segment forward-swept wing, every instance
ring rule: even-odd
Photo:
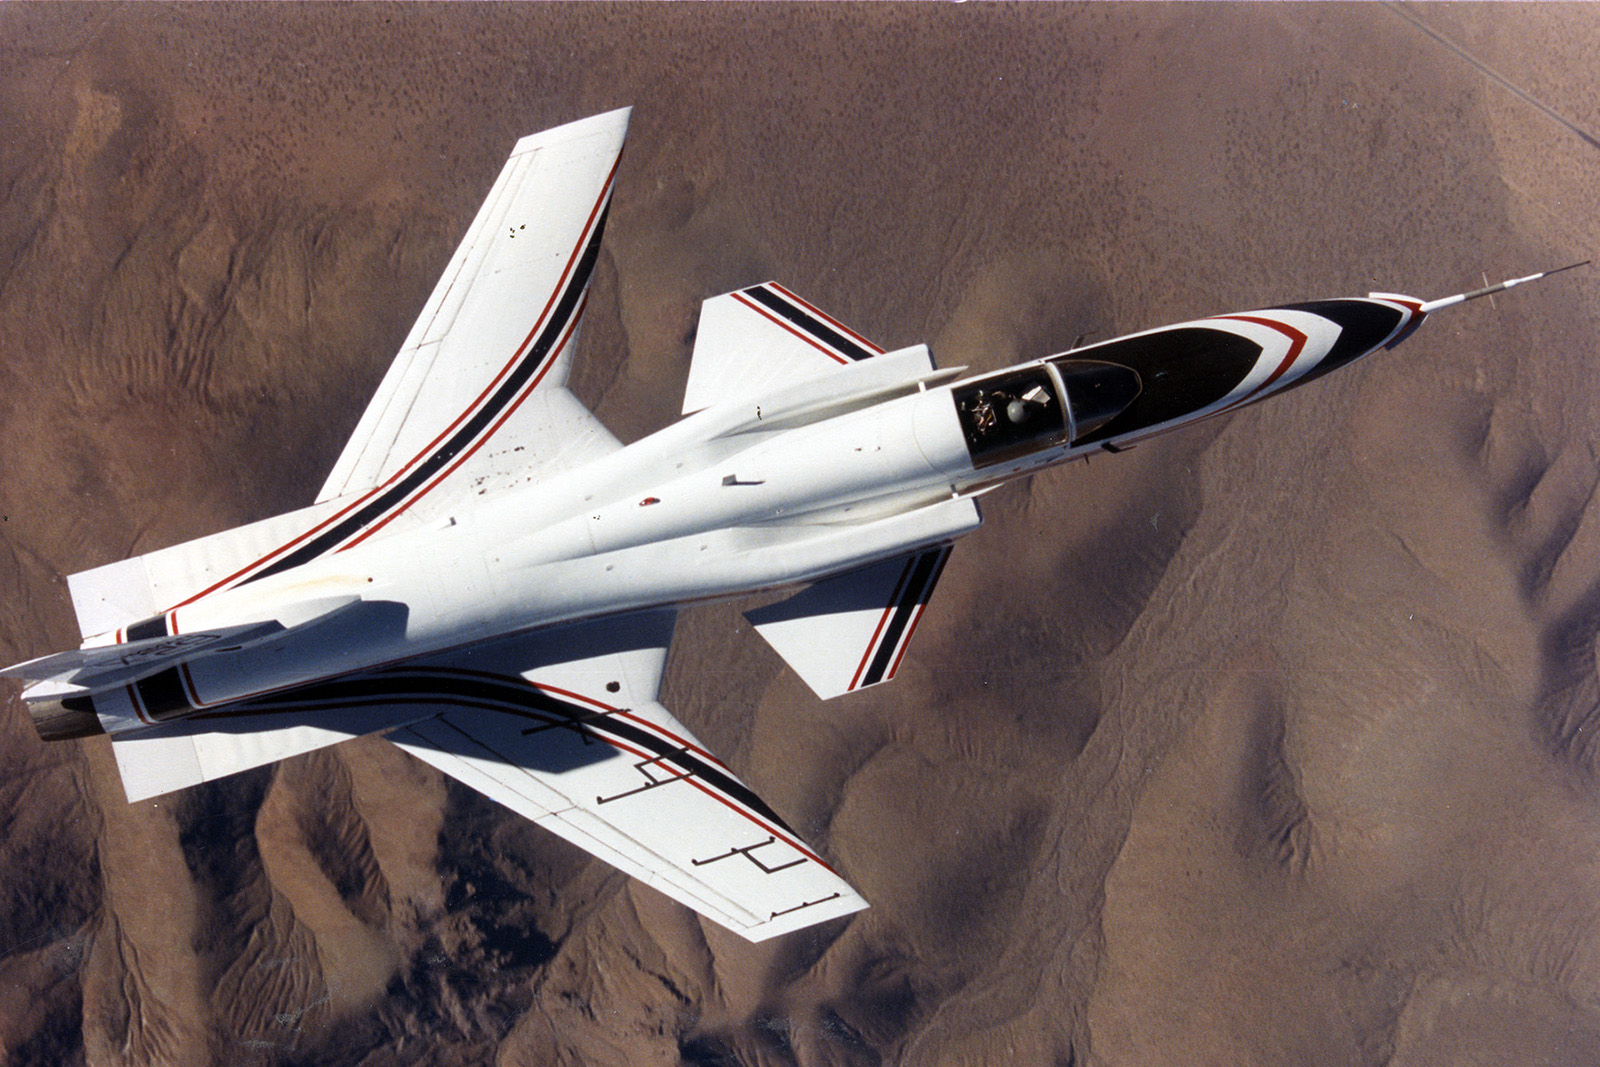
[[[630,113],[625,108],[519,140],[312,506],[70,577],[74,605],[85,635],[105,633],[213,593],[269,577],[391,531],[436,522],[492,490],[545,477],[617,449],[618,441],[564,388],[605,223]]]
[[[305,601],[245,624],[199,633],[179,632],[189,604],[285,574],[393,533],[470,522],[481,500],[522,483],[542,482],[616,451],[619,442],[564,388],[629,116],[624,109],[519,141],[312,507],[70,577],[71,592],[90,647],[10,668],[6,674],[44,680],[29,696],[68,737],[91,688],[112,685],[135,730],[113,736],[113,748],[130,802],[199,784],[358,736],[382,731],[404,750],[718,922],[756,940],[851,913],[866,904],[813,850],[656,700],[675,613],[658,610],[496,637],[219,704],[208,702],[190,664],[207,654],[240,655],[274,641],[290,656],[327,619],[382,606],[356,597]],[[819,691],[844,692],[890,677],[945,557],[943,548],[851,572],[769,609],[761,630]],[[780,286],[771,282],[707,301],[688,394],[700,406],[806,383],[882,350]],[[909,372],[927,377],[933,370],[924,349],[887,364],[874,397]],[[819,653],[852,661],[846,685],[811,667]],[[831,402],[832,388],[795,392],[806,412]],[[969,504],[950,502],[957,531],[977,521]]]

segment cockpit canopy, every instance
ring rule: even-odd
[[[1059,396],[1060,386],[1044,364],[1036,364],[1025,368],[1005,371],[954,387],[953,395],[966,442],[976,467],[996,463],[1065,442],[1069,424]]]
[[[1117,364],[1087,360],[1055,359],[999,372],[955,386],[953,395],[962,429],[975,466],[988,466],[1072,442],[1103,426],[1132,403],[1142,388],[1137,372]]]
[[[1071,439],[1075,442],[1092,434],[1127,409],[1141,394],[1143,386],[1139,374],[1127,366],[1106,361],[1059,358],[1047,360],[1061,381],[1066,392],[1072,425]]]

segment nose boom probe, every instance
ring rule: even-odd
[[[1423,303],[1419,310],[1424,314],[1443,308],[1497,293],[1519,285],[1589,264],[1589,259],[1528,276],[1508,280],[1471,291]]]

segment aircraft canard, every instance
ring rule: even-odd
[[[702,305],[682,408],[685,415],[719,403],[762,396],[779,387],[818,378],[842,366],[882,354],[884,350],[777,283],[769,282],[706,300]]]
[[[6,668],[0,676],[33,682],[23,693],[40,735],[51,741],[108,733],[129,801],[185,788],[377,731],[409,753],[753,941],[847,916],[867,905],[826,860],[658,702],[677,609],[697,602],[788,590],[790,596],[747,612],[750,622],[818,696],[830,699],[891,680],[902,664],[956,540],[980,526],[976,497],[1007,480],[1101,450],[1110,451],[1300,385],[1405,338],[1433,311],[1545,276],[1536,274],[1430,303],[1395,293],[1288,305],[1164,326],[976,376],[937,367],[925,345],[888,352],[779,284],[767,281],[704,302],[680,421],[625,447],[565,388],[629,120],[621,109],[519,141],[315,500],[303,509],[68,577],[83,646]]]

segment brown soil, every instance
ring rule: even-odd
[[[1403,347],[1259,408],[986,497],[986,527],[960,546],[896,683],[821,706],[727,606],[684,616],[664,699],[858,885],[875,906],[849,922],[750,947],[371,738],[154,802],[125,805],[106,741],[41,745],[10,686],[0,734],[0,1045],[9,1063],[716,1064],[1589,1064],[1600,1060],[1600,441],[1594,337],[1600,294],[1592,270],[1443,314]],[[518,136],[626,103],[637,107],[580,357],[579,388],[619,435],[637,437],[674,417],[700,300],[772,276],[889,346],[929,340],[942,364],[987,367],[1178,319],[1298,299],[1398,288],[1427,298],[1586,257],[1600,246],[1594,175],[1600,158],[1600,12],[1589,6],[325,6],[0,5],[0,660],[10,662],[77,643],[63,575],[309,502],[509,147]]]

